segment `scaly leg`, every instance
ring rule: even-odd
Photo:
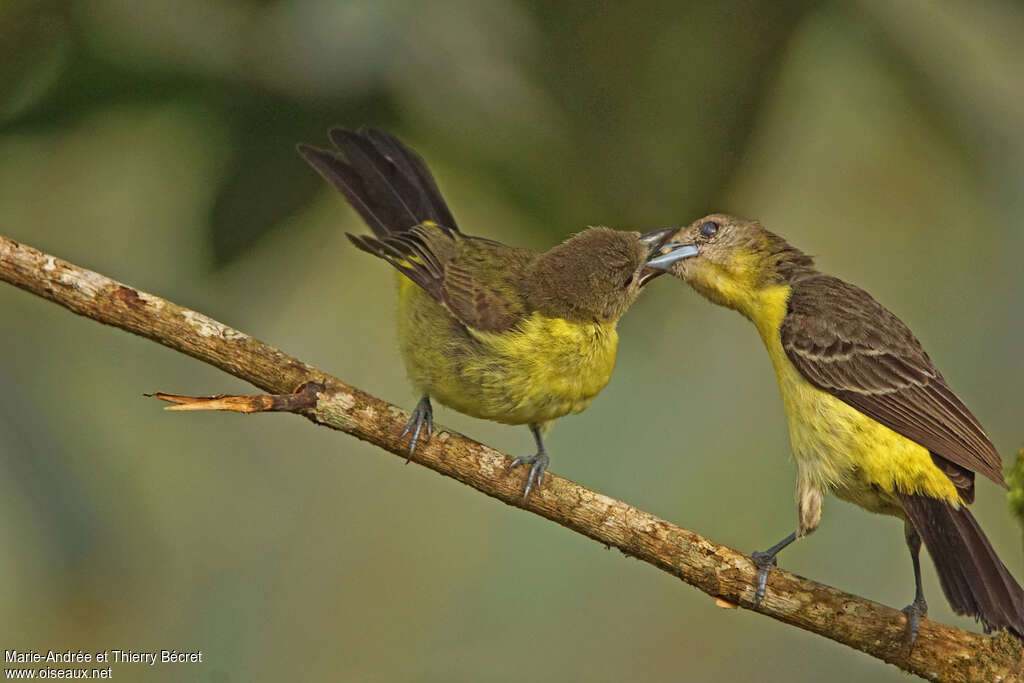
[[[919,556],[922,543],[922,539],[909,520],[905,522],[905,536],[907,545],[910,552],[915,578],[915,597],[913,602],[902,610],[907,619],[907,623],[905,635],[905,641],[908,651],[912,651],[918,635],[921,618],[927,616],[927,604],[923,594],[923,590]]]
[[[404,438],[411,430],[412,436],[408,451],[407,464],[414,452],[420,436],[421,430],[425,427],[424,437],[423,442],[429,441],[432,432],[433,424],[433,419],[432,406],[428,395],[424,395],[417,404],[399,438]]]
[[[549,459],[544,447],[540,430],[539,425],[535,424],[530,424],[529,426],[535,440],[537,448],[537,452],[534,456],[516,458],[510,466],[510,469],[524,464],[531,465],[524,492],[523,499],[525,501],[534,486],[540,487],[545,472],[549,463]]]
[[[764,551],[755,551],[751,554],[751,558],[758,570],[754,602],[755,607],[759,606],[766,593],[766,582],[772,566],[776,564],[776,557],[779,552],[796,540],[796,532],[793,532],[776,544]]]

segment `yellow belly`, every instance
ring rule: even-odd
[[[793,453],[798,467],[798,499],[801,487],[811,487],[823,492],[832,491],[839,497],[876,512],[899,514],[900,507],[894,492],[922,494],[958,504],[961,500],[953,483],[933,462],[928,450],[860,412],[832,395],[811,385],[789,360],[782,346],[779,331],[789,293],[789,287],[780,287],[767,293],[759,314],[754,319],[774,365],[787,417]]]
[[[954,484],[933,462],[927,449],[888,428],[806,381],[788,360],[776,363],[776,371],[783,397],[794,455],[802,477],[812,484],[870,509],[894,502],[894,492],[918,493],[955,502],[960,500]],[[874,509],[878,513],[888,510]]]
[[[584,410],[609,381],[614,368],[618,339],[614,324],[578,324],[534,314],[513,330],[501,333],[468,332],[443,308],[418,287],[404,278],[399,279],[398,327],[402,353],[410,380],[421,392],[462,413],[507,424],[542,424],[566,415]]]

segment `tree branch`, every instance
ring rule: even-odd
[[[398,437],[409,413],[208,317],[0,236],[0,279],[59,304],[76,313],[150,339],[212,365],[278,396],[262,397],[253,409],[295,411],[316,423],[342,431],[406,458],[406,442]],[[440,429],[411,456],[414,461],[509,504],[537,514],[671,574],[713,596],[719,604],[753,609],[755,569],[747,556],[631,506],[550,473],[524,504],[521,495],[524,473],[507,470],[512,457],[451,431]],[[923,619],[919,637],[909,657],[902,647],[905,619],[899,611],[777,569],[769,577],[767,596],[755,611],[861,651],[924,678],[939,681],[1024,681],[1021,644],[1007,633],[992,638]],[[214,408],[239,409],[229,401]],[[284,396],[305,385],[302,395]]]

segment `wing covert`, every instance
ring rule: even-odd
[[[948,385],[918,341],[902,321],[862,290],[837,278],[821,275],[799,281],[794,286],[780,331],[782,345],[789,359],[810,383],[836,397],[889,428],[923,446],[947,463],[938,463],[966,493],[968,473],[954,474],[955,466],[980,473],[1005,486],[1000,457],[981,426]]]
[[[432,223],[418,225],[406,231],[382,237],[348,234],[349,239],[359,248],[385,260],[420,287],[445,308],[465,327],[484,332],[502,332],[518,324],[527,314],[514,283],[527,253],[492,241],[468,237],[454,230]]]

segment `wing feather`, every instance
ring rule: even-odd
[[[515,285],[521,265],[530,256],[528,251],[510,248],[490,241],[468,237],[454,230],[431,223],[416,226],[409,230],[380,237],[364,235],[347,235],[355,246],[385,260],[420,287],[468,328],[484,332],[501,332],[512,328],[524,318],[527,312]]]
[[[891,429],[928,449],[936,462],[964,492],[973,497],[973,472],[980,473],[1005,486],[1001,459],[981,425],[951,389],[907,326],[863,290],[831,276],[817,276],[796,282],[788,304],[788,311],[780,330],[782,345],[789,359],[811,384],[829,393]]]

